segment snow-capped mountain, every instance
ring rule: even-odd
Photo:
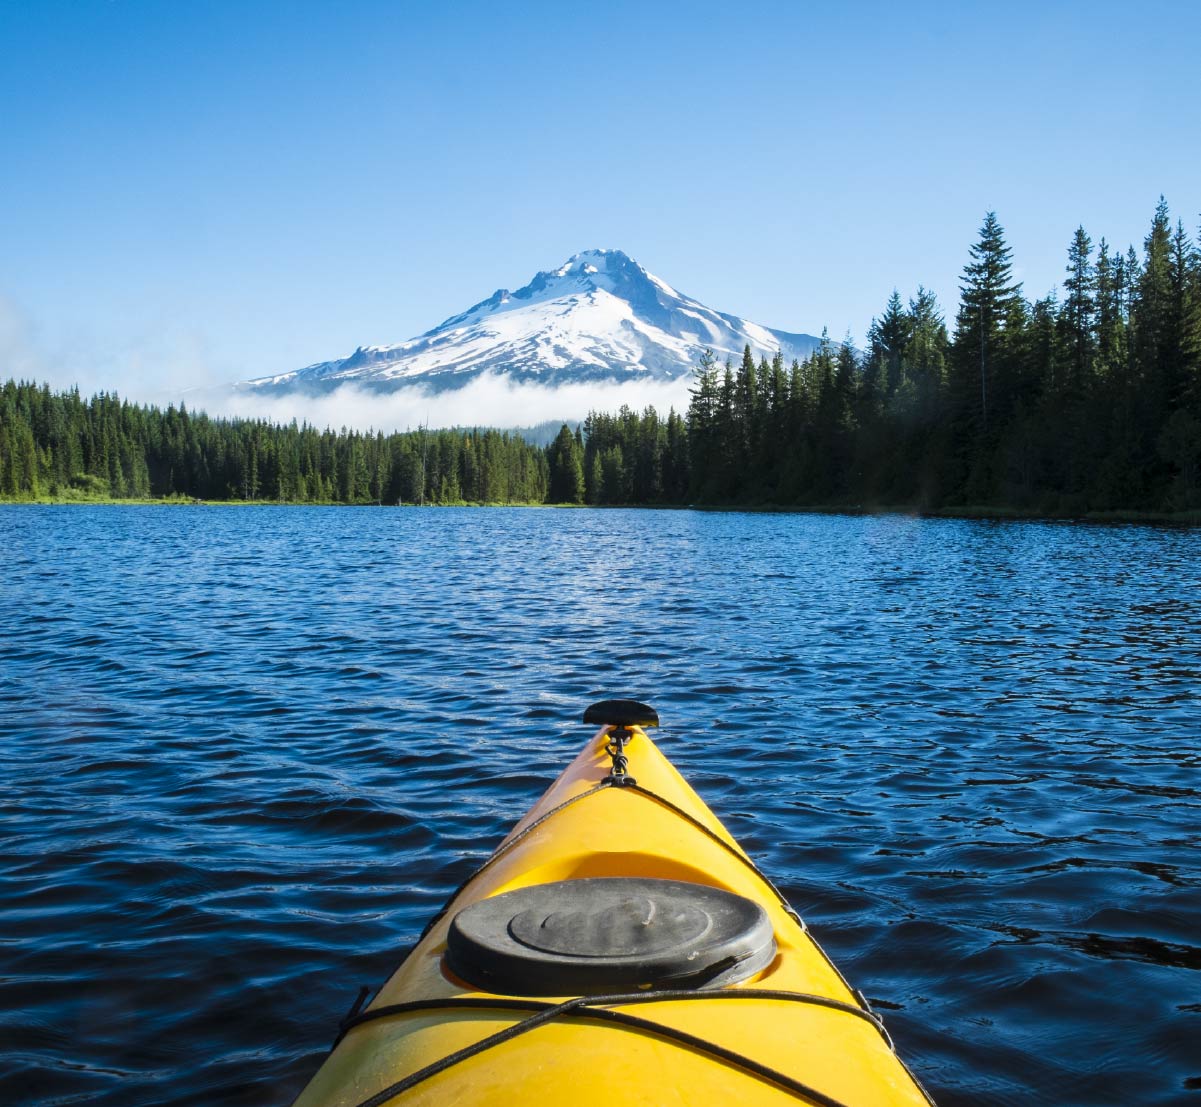
[[[385,389],[418,383],[437,388],[457,387],[485,371],[554,386],[570,382],[648,378],[670,381],[693,372],[703,348],[711,347],[720,358],[739,358],[748,343],[757,357],[782,351],[787,361],[807,355],[820,341],[813,336],[770,329],[709,308],[680,293],[619,250],[592,250],[577,254],[556,270],[541,272],[518,291],[502,290],[418,337],[398,345],[360,347],[348,358],[317,363],[296,371],[246,382],[255,389],[325,389],[346,383]]]

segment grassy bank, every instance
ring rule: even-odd
[[[373,502],[346,504],[339,501],[295,501],[272,499],[202,499],[178,495],[162,497],[138,497],[122,498],[105,495],[86,494],[73,489],[64,493],[17,497],[0,497],[0,506],[20,504],[29,505],[62,505],[115,506],[147,505],[160,506],[228,506],[237,507],[260,506],[287,507],[344,506],[367,507],[416,507],[420,505],[407,503],[398,505]],[[420,506],[431,507],[513,507],[582,506],[578,505],[550,505],[528,502],[487,502],[458,500],[450,503],[431,503]]]

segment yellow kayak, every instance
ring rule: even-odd
[[[614,699],[590,707],[584,720],[601,728],[479,870],[455,894],[372,1002],[344,1019],[335,1048],[297,1100],[296,1107],[381,1107],[385,1104],[595,1106],[736,1103],[743,1107],[792,1103],[873,1107],[933,1102],[897,1056],[879,1020],[839,973],[789,906],[645,733],[659,721],[651,707]]]

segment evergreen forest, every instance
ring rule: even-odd
[[[960,301],[950,322],[932,294],[920,286],[907,300],[895,291],[871,326],[863,349],[827,338],[805,361],[756,360],[748,347],[737,363],[701,356],[686,412],[592,412],[579,428],[564,427],[545,449],[497,430],[421,430],[389,435],[232,419],[131,404],[107,393],[90,398],[17,381],[0,387],[0,499],[189,497],[199,499],[361,504],[541,503],[955,509],[1077,515],[1093,512],[1183,512],[1201,508],[1201,252],[1161,198],[1140,251],[1115,249],[1078,227],[1068,246],[1062,292],[1029,301],[1013,275],[1011,251],[995,213],[987,213],[960,280]]]

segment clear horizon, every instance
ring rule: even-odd
[[[1187,4],[1017,4],[1000,16],[958,6],[857,4],[851,13],[755,3],[732,20],[720,6],[608,5],[602,13],[534,4],[515,14],[472,3],[436,8],[120,4],[10,6],[0,12],[0,115],[7,165],[0,184],[0,374],[156,399],[190,388],[286,371],[367,345],[402,342],[504,287],[515,288],[583,248],[615,247],[704,304],[779,329],[862,338],[894,287],[908,298],[920,283],[934,290],[951,323],[961,271],[985,211],[998,212],[1029,298],[1061,285],[1069,239],[1078,224],[1117,247],[1140,246],[1161,192],[1195,238],[1201,201],[1201,95],[1191,52],[1201,31],[1201,8]]]

